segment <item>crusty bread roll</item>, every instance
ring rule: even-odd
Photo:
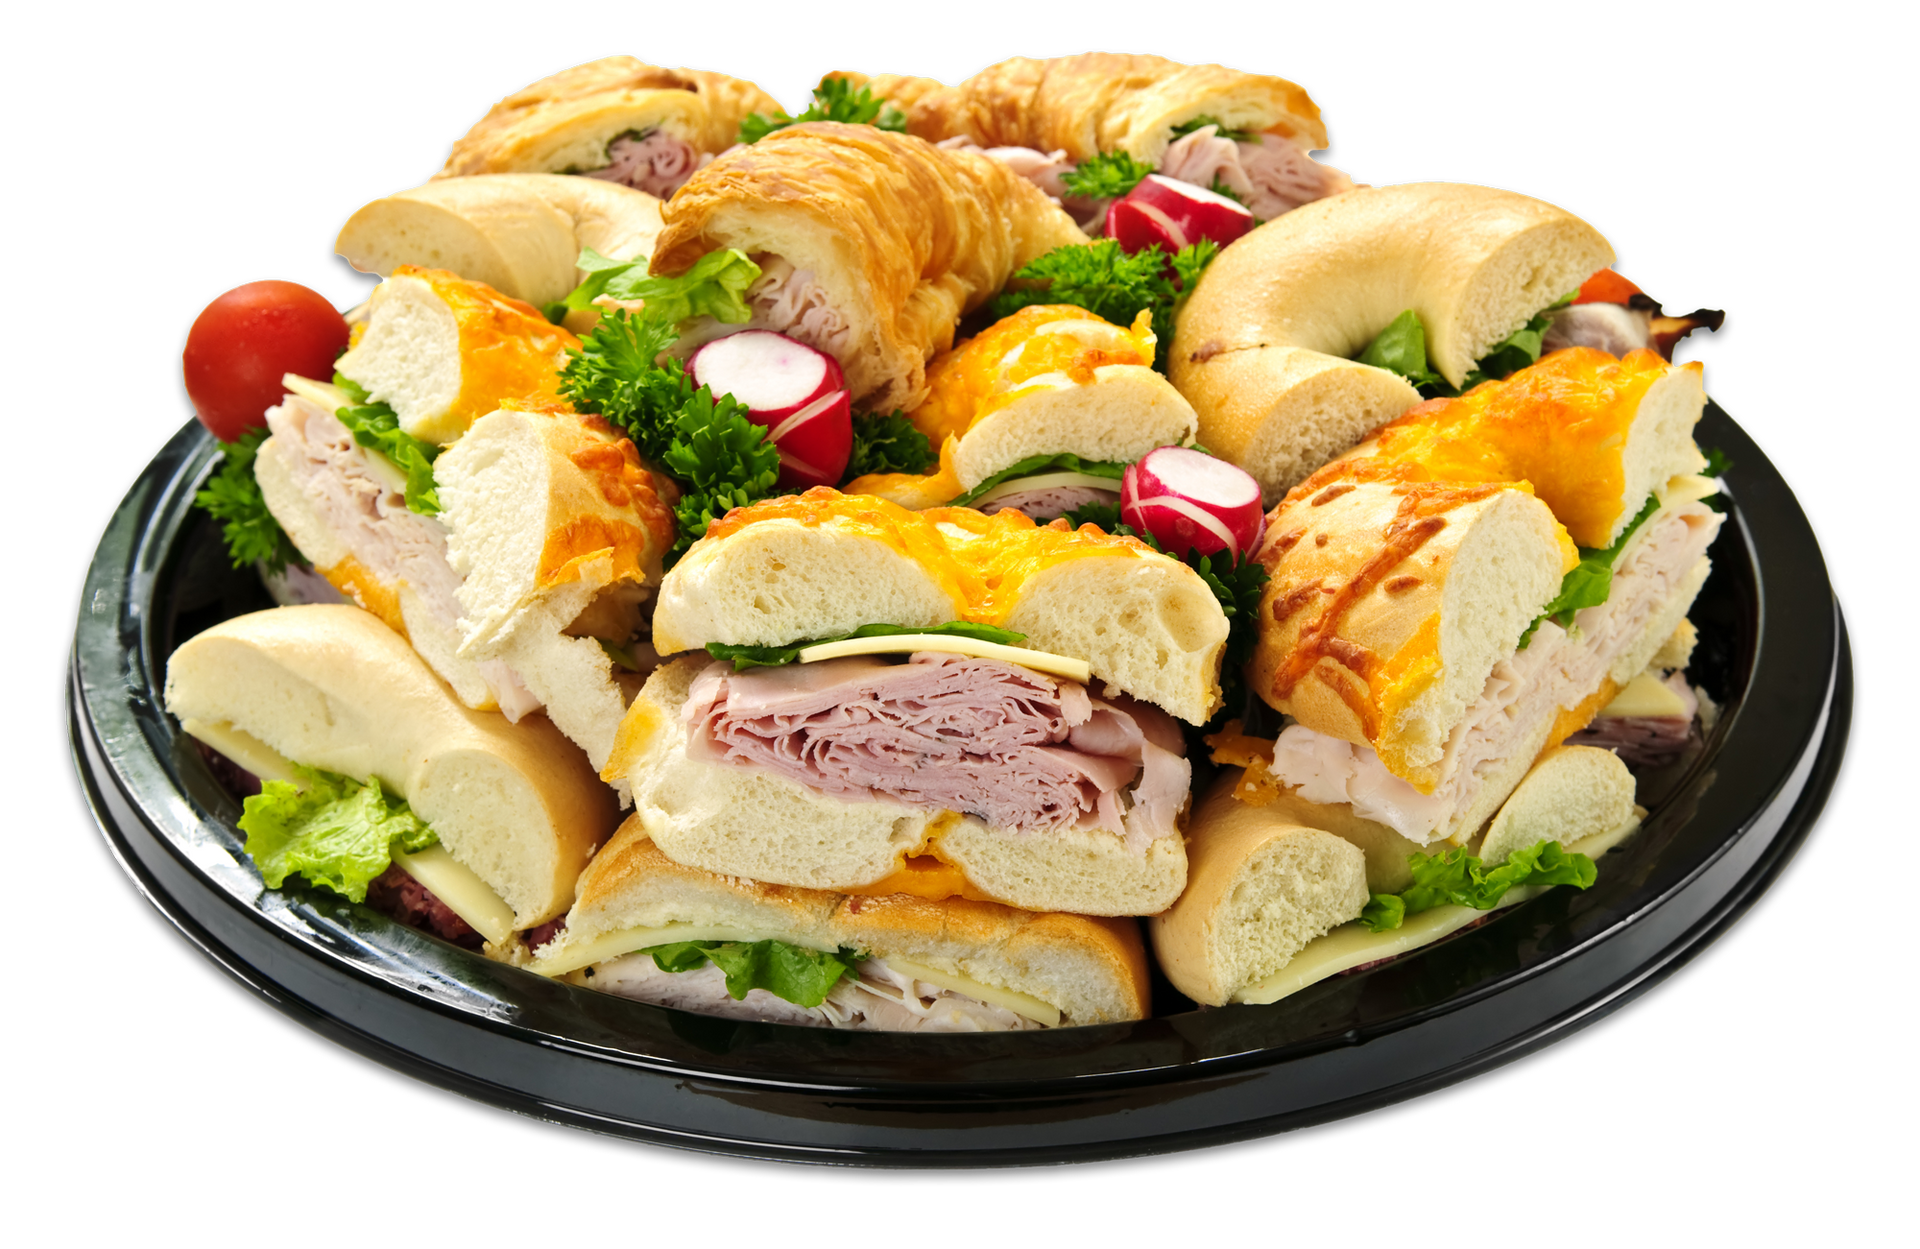
[[[543,78],[503,99],[455,145],[439,178],[494,173],[585,173],[609,166],[609,146],[622,135],[662,132],[685,144],[697,158],[709,158],[731,146],[747,114],[779,112],[779,103],[753,83],[714,72],[658,68],[628,56],[610,56]]]
[[[1277,971],[1312,940],[1358,917],[1369,896],[1365,854],[1355,845],[1335,834],[1291,822],[1275,808],[1247,806],[1233,797],[1234,776],[1223,777],[1194,813],[1188,828],[1189,884],[1175,906],[1148,922],[1158,964],[1177,989],[1202,1005],[1219,1006],[1229,1002],[1236,991]]]
[[[911,807],[892,800],[847,801],[764,771],[718,766],[689,758],[683,709],[693,682],[709,660],[693,654],[657,668],[628,710],[604,776],[629,784],[637,818],[663,852],[677,862],[732,876],[799,887],[861,893],[890,892],[911,857],[929,857],[960,871],[965,895],[1030,910],[1120,916],[1157,913],[1177,899],[1186,881],[1186,858],[1179,836],[1159,837],[1142,852],[1130,850],[1116,831],[1071,829],[1026,833],[992,829],[975,817]]]
[[[1272,133],[1297,140],[1308,150],[1326,147],[1327,135],[1319,110],[1303,89],[1281,78],[1240,72],[1217,65],[1185,65],[1153,55],[1091,53],[1047,59],[1017,57],[998,63],[949,88],[929,79],[885,75],[867,79],[849,74],[906,114],[909,132],[934,141],[965,137],[983,147],[1026,147],[1041,151],[1064,150],[1068,159],[1079,163],[1101,153],[1120,151],[1150,166],[1158,165],[1178,124],[1207,115],[1230,129]]]
[[[336,371],[364,387],[373,401],[391,405],[403,431],[416,438],[444,445],[456,440],[475,419],[498,408],[502,402],[540,397],[555,398],[566,353],[581,346],[572,334],[552,324],[532,306],[447,270],[402,265],[375,289],[363,328],[336,364]]]
[[[1559,745],[1544,752],[1494,816],[1476,852],[1488,867],[1504,863],[1511,854],[1548,840],[1565,847],[1624,824],[1634,816],[1635,779],[1621,760],[1611,751],[1588,747]]]
[[[1485,352],[1614,259],[1612,249],[1594,228],[1561,209],[1521,195],[1478,187],[1436,183],[1363,188],[1306,205],[1259,227],[1227,249],[1202,277],[1181,315],[1171,353],[1170,377],[1200,415],[1200,442],[1259,479],[1269,502],[1321,464],[1418,402],[1416,391],[1400,377],[1352,360],[1400,313],[1413,309],[1426,329],[1429,364],[1457,387]]]
[[[601,640],[623,648],[640,629],[640,605],[659,578],[662,555],[676,534],[671,511],[659,499],[631,443],[601,421],[555,406],[504,407],[482,418],[434,464],[450,565],[460,577],[461,658],[478,662],[498,660],[508,665],[566,735],[585,750],[595,769],[605,766],[626,703]]]
[[[165,697],[168,711],[183,721],[203,721],[245,733],[295,763],[384,784],[407,801],[455,860],[476,874],[512,908],[516,929],[544,923],[568,909],[579,872],[616,823],[614,797],[594,776],[583,756],[548,723],[536,717],[518,725],[462,707],[406,643],[372,616],[352,606],[283,607],[230,619],[186,641],[168,660]]]
[[[575,263],[585,247],[622,261],[648,255],[661,228],[660,200],[639,190],[595,180],[540,173],[512,173],[450,178],[373,201],[357,211],[342,228],[334,249],[358,270],[387,275],[403,264],[445,269],[539,307],[564,299],[584,278]]]
[[[809,122],[780,130],[750,146],[733,149],[694,175],[669,203],[650,269],[654,274],[681,275],[711,251],[736,247],[759,262],[780,261],[748,294],[755,326],[792,334],[839,359],[857,405],[879,411],[914,407],[925,389],[925,362],[950,344],[959,318],[998,291],[1018,268],[1057,246],[1086,242],[1086,237],[1046,195],[997,162],[982,156],[943,151],[917,138],[864,126]]]
[[[1025,633],[1028,648],[1086,660],[1105,690],[1142,699],[1194,724],[1204,723],[1219,706],[1218,672],[1228,627],[1217,600],[1194,571],[1130,538],[1067,529],[1064,520],[1043,528],[1011,510],[990,517],[967,509],[934,509],[916,513],[880,500],[816,488],[797,498],[774,500],[731,512],[694,545],[662,582],[653,624],[655,648],[665,655],[713,644],[777,645],[840,634],[874,622],[928,627],[968,619]]]
[[[534,971],[570,971],[614,958],[652,942],[691,939],[676,933],[696,930],[714,934],[703,939],[774,940],[818,950],[854,949],[883,962],[894,958],[960,985],[968,981],[1037,1000],[1056,1012],[1059,1027],[1144,1018],[1150,992],[1144,951],[1134,922],[1059,914],[1034,914],[993,904],[954,899],[938,902],[902,896],[854,897],[756,882],[678,865],[654,844],[637,816],[630,819],[580,878],[580,896],[560,937],[540,950]]]

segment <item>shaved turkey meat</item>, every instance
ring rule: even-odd
[[[690,759],[761,769],[850,801],[894,800],[915,806],[977,815],[993,827],[1024,831],[1100,827],[1124,835],[1129,848],[1139,854],[1156,838],[1174,835],[1191,778],[1181,735],[1164,711],[1129,699],[1095,699],[1083,685],[1006,663],[939,652],[918,652],[904,664],[866,655],[736,673],[729,662],[712,663],[696,678],[685,705]]]
[[[696,171],[714,159],[712,155],[698,152],[687,142],[658,130],[640,134],[630,132],[615,139],[608,146],[608,166],[584,172],[584,176],[621,184],[662,199],[670,198]]]
[[[1513,755],[1517,743],[1532,741],[1565,708],[1573,708],[1604,683],[1616,661],[1640,641],[1659,609],[1670,602],[1704,558],[1723,518],[1699,501],[1668,505],[1646,521],[1617,561],[1607,601],[1575,613],[1571,630],[1550,619],[1540,622],[1528,645],[1494,666],[1480,697],[1456,725],[1446,744],[1437,785],[1429,795],[1388,771],[1372,749],[1295,724],[1284,730],[1276,744],[1273,774],[1309,801],[1351,804],[1357,815],[1385,824],[1420,845],[1475,830],[1453,827],[1479,799],[1484,781]]]
[[[704,343],[750,329],[762,329],[780,333],[844,361],[852,351],[852,328],[844,315],[830,303],[828,293],[809,269],[798,269],[781,257],[765,254],[752,257],[762,272],[745,293],[751,316],[745,324],[728,324],[703,314],[685,323],[671,353],[685,360]],[[602,298],[597,303],[636,309],[641,305]]]
[[[1055,486],[1020,491],[1001,495],[983,506],[983,510],[996,511],[1009,508],[1020,512],[1039,523],[1044,524],[1071,511],[1094,504],[1117,507],[1121,498],[1117,491],[1085,486]]]
[[[585,983],[598,990],[657,1005],[730,1019],[856,1030],[891,1031],[975,1032],[1038,1029],[1045,1025],[1001,1008],[891,970],[882,960],[870,958],[858,963],[857,978],[842,978],[818,1007],[802,1007],[757,987],[737,1001],[727,993],[724,973],[711,963],[683,973],[660,970],[650,954],[643,951],[598,964]]]

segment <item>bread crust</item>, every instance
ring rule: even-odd
[[[1086,237],[1047,195],[997,161],[974,154],[944,151],[920,139],[869,127],[810,122],[781,129],[750,146],[732,149],[695,174],[668,203],[650,269],[654,274],[679,275],[714,249],[737,248],[752,256],[779,256],[815,279],[850,328],[849,347],[837,353],[856,403],[876,411],[913,408],[925,390],[925,362],[951,344],[958,319],[1001,289],[1018,268],[1057,246],[1086,242]]]
[[[1269,502],[1326,460],[1418,402],[1417,392],[1399,377],[1352,360],[1400,313],[1413,309],[1426,329],[1429,363],[1457,387],[1484,352],[1614,259],[1612,249],[1594,228],[1556,206],[1510,192],[1458,184],[1426,183],[1352,190],[1305,205],[1255,229],[1223,252],[1201,279],[1179,320],[1170,356],[1170,378],[1197,410],[1202,443],[1257,477]]]
[[[540,715],[510,726],[502,716],[464,708],[404,640],[368,613],[349,605],[275,608],[230,619],[185,642],[168,661],[165,701],[174,717],[233,725],[294,762],[366,780],[376,778],[410,803],[454,858],[477,873],[514,909],[516,929],[555,918],[569,908],[578,874],[618,820],[612,794],[595,777],[579,751]]]

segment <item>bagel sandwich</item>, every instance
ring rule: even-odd
[[[908,132],[929,140],[979,150],[1014,167],[1093,229],[1109,201],[1149,171],[1231,195],[1263,221],[1353,186],[1344,174],[1313,159],[1309,153],[1327,147],[1327,133],[1316,105],[1301,87],[1278,77],[1245,73],[1216,65],[1186,65],[1151,55],[1092,53],[1045,59],[1012,57],[951,87],[923,77],[845,75],[904,112]]]
[[[778,111],[778,102],[752,82],[709,71],[660,68],[627,56],[610,56],[543,78],[498,102],[453,148],[438,178],[501,173],[575,174],[667,199],[698,169],[735,143],[742,122],[752,113]]]
[[[1150,313],[1143,311],[1130,329],[1114,325],[1083,309],[1061,305],[1034,305],[1020,310],[937,358],[927,371],[928,397],[907,417],[940,453],[940,468],[931,474],[872,474],[847,483],[847,493],[877,495],[908,507],[963,506],[989,511],[1007,506],[1044,522],[1092,502],[1117,506],[1124,466],[1159,446],[1192,444],[1197,422],[1188,402],[1152,367],[1156,351]]]
[[[1465,844],[1491,817],[1540,753],[1584,726],[1670,640],[1711,568],[1706,554],[1723,518],[1701,500],[1716,492],[1691,433],[1704,403],[1698,365],[1672,366],[1647,350],[1618,361],[1591,349],[1571,349],[1459,398],[1425,404],[1294,488],[1272,514],[1258,557],[1270,572],[1249,682],[1259,696],[1295,721],[1278,736],[1272,779],[1314,802],[1345,804],[1414,842]]]
[[[712,528],[663,579],[653,620],[653,644],[665,656],[687,651],[655,671],[628,711],[604,779],[629,785],[638,816],[661,851],[678,863],[769,883],[868,895],[961,896],[1030,910],[1099,915],[1149,915],[1172,903],[1186,879],[1179,825],[1191,778],[1176,718],[1200,725],[1220,706],[1219,673],[1228,627],[1218,602],[1193,570],[1135,540],[959,508],[912,512],[882,500],[818,489],[736,510]]]
[[[767,884],[679,865],[654,846],[638,816],[630,818],[581,876],[579,897],[559,934],[537,951],[530,970],[644,1002],[728,1018],[861,1030],[948,1032],[1027,1030],[1144,1019],[1150,1001],[1145,953],[1135,921],[1033,913],[958,898],[936,901],[908,896],[864,897]]]
[[[1333,975],[1415,950],[1560,883],[1588,887],[1597,876],[1596,860],[1633,834],[1645,812],[1634,805],[1634,780],[1623,764],[1606,750],[1565,746],[1544,753],[1503,805],[1477,844],[1432,857],[1388,827],[1355,815],[1344,805],[1317,804],[1291,792],[1271,793],[1255,806],[1244,799],[1245,773],[1224,773],[1189,821],[1190,884],[1177,904],[1147,922],[1157,962],[1175,987],[1201,1005],[1266,1004]],[[1243,735],[1231,724],[1214,757],[1223,763],[1273,745]]]
[[[746,320],[735,323],[697,315],[683,322],[680,352],[739,329],[767,329],[787,335],[836,357],[856,407],[879,412],[912,408],[925,392],[925,363],[951,344],[960,317],[996,293],[1017,269],[1055,247],[1087,240],[1073,222],[1034,187],[987,157],[941,150],[919,139],[866,126],[818,122],[783,127],[753,144],[729,151],[695,174],[668,204],[649,271],[659,277],[683,276],[714,254],[737,250],[759,271],[744,293]]]
[[[567,912],[578,875],[617,822],[614,799],[577,748],[539,716],[511,726],[501,716],[464,708],[400,637],[357,607],[319,605],[270,609],[226,621],[182,643],[167,661],[165,704],[187,735],[259,780],[263,792],[246,800],[247,850],[272,888],[294,873],[356,901],[383,893],[428,912],[452,911],[501,958],[525,954],[516,934],[548,924]]]
[[[1507,357],[1507,346],[1539,357],[1534,320],[1614,261],[1611,247],[1593,227],[1560,208],[1510,192],[1453,184],[1431,183],[1366,188],[1314,203],[1256,228],[1222,252],[1197,283],[1178,321],[1169,360],[1169,377],[1198,413],[1200,443],[1257,478],[1270,505],[1315,469],[1422,400],[1413,382],[1386,364],[1414,365],[1375,345],[1395,322],[1420,336],[1419,369],[1459,390],[1488,356]],[[1380,365],[1357,359],[1371,349]]]

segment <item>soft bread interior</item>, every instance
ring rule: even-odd
[[[425,279],[401,274],[387,279],[375,291],[368,327],[357,344],[337,360],[336,369],[394,408],[403,430],[419,436],[416,431],[437,424],[453,406],[462,389],[462,360],[457,315]]]
[[[1142,365],[1115,365],[1097,367],[1092,383],[1076,384],[1062,375],[1058,383],[1022,396],[977,422],[957,441],[954,470],[967,491],[1016,463],[1031,456],[1069,453],[1091,461],[1132,462],[1158,446],[1190,444],[1198,425],[1191,406],[1161,375]]]
[[[1692,436],[1705,404],[1701,370],[1697,365],[1673,368],[1652,384],[1640,401],[1621,456],[1623,474],[1622,513],[1608,538],[1610,546],[1633,520],[1650,495],[1661,490],[1674,477],[1699,471],[1702,459]]]
[[[1360,848],[1331,833],[1291,823],[1276,811],[1244,805],[1232,796],[1232,778],[1223,778],[1196,812],[1189,829],[1190,884],[1172,909],[1150,921],[1150,933],[1160,965],[1177,989],[1204,1005],[1224,1005],[1237,990],[1278,970],[1312,940],[1359,916],[1368,899],[1366,860]]]
[[[1624,763],[1608,749],[1560,745],[1545,752],[1504,803],[1488,827],[1477,854],[1488,867],[1503,864],[1511,854],[1547,840],[1565,846],[1620,826],[1633,817],[1636,782]]]
[[[412,804],[454,858],[480,876],[514,911],[516,927],[529,927],[561,914],[571,902],[574,880],[616,821],[611,793],[596,781],[581,754],[540,716],[512,726],[499,716],[463,708],[402,639],[365,612],[347,605],[277,608],[229,620],[184,643],[168,661],[166,706],[175,717],[231,725],[296,763],[384,784]]]

